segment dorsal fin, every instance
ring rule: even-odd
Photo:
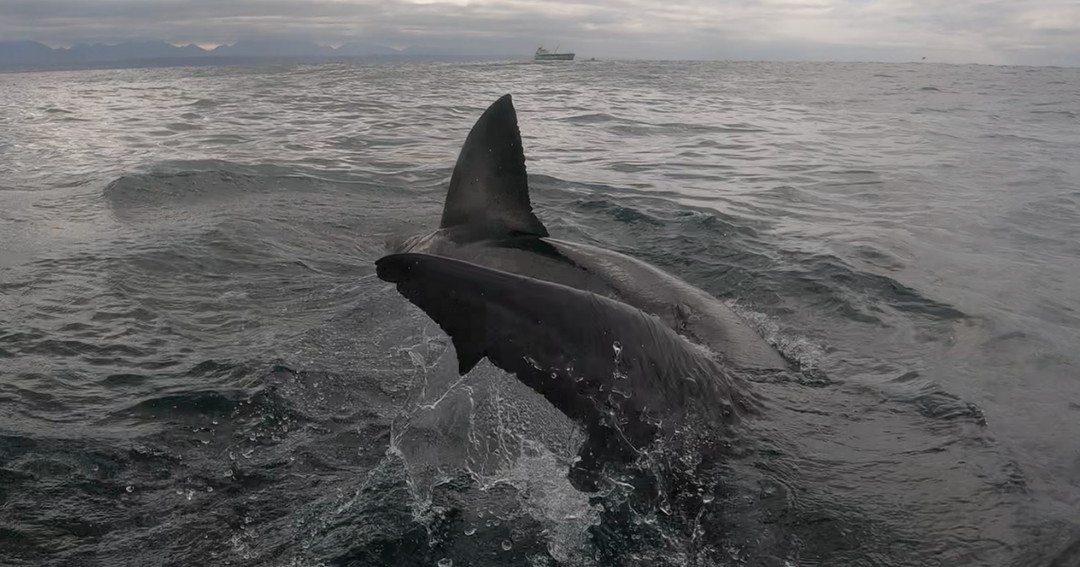
[[[524,154],[515,111],[511,97],[508,93],[497,100],[480,117],[468,135],[457,160],[448,191],[441,223],[441,228],[466,227],[474,231],[476,237],[499,238],[514,235],[548,236],[547,230],[533,212],[529,196]]]

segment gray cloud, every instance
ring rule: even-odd
[[[907,60],[924,56],[936,61],[993,63],[1080,64],[1080,4],[1075,0],[950,0],[763,0],[459,0],[0,0],[0,40],[32,39],[55,45],[161,39],[174,43],[216,44],[257,37],[286,37],[332,43],[360,40],[397,46],[426,45],[478,52],[527,53],[538,43],[559,44],[593,57],[844,59]]]

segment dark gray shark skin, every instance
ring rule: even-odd
[[[655,440],[675,441],[679,426],[690,421],[714,424],[722,430],[756,407],[753,396],[734,371],[781,372],[788,368],[783,358],[723,302],[681,280],[634,258],[601,248],[553,239],[532,210],[517,118],[510,95],[502,96],[482,114],[465,141],[451,179],[441,224],[433,233],[408,238],[394,253],[377,261],[377,276],[396,285],[400,293],[423,310],[451,336],[463,375],[484,357],[547,398],[556,408],[585,427],[590,437],[581,454],[584,460],[628,460]]]
[[[583,424],[589,434],[588,450],[581,455],[590,462],[600,459],[629,461],[659,438],[671,443],[681,440],[679,426],[687,423],[730,426],[756,407],[744,384],[651,315],[629,305],[595,294],[450,258],[408,253],[386,256],[377,262],[377,276],[396,285],[400,293],[427,313],[453,340],[461,374],[467,373],[484,357],[545,397],[571,419]]]
[[[691,341],[706,346],[734,368],[762,370],[787,370],[785,359],[723,302],[679,279],[637,259],[602,248],[550,238],[547,230],[532,211],[520,134],[511,96],[506,94],[491,105],[478,120],[465,141],[452,174],[440,227],[432,233],[414,236],[392,251],[397,253],[412,252],[450,257],[495,269],[557,283],[613,298],[662,319],[665,324]]]

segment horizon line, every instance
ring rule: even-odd
[[[184,60],[225,59],[251,61],[291,61],[301,63],[329,63],[350,60],[397,58],[441,58],[443,62],[487,60],[520,60],[530,57],[531,53],[487,52],[460,52],[432,47],[430,51],[406,52],[411,48],[424,48],[423,44],[415,44],[404,47],[394,47],[372,41],[357,40],[329,43],[320,43],[314,40],[276,37],[278,38],[242,38],[230,43],[215,44],[175,43],[165,40],[127,40],[114,43],[98,42],[77,42],[69,46],[53,45],[35,40],[0,40],[0,46],[6,44],[33,43],[54,51],[70,51],[79,46],[93,46],[115,47],[124,45],[154,43],[167,45],[177,49],[195,47],[204,53],[199,54],[168,56],[123,57],[108,59],[44,62],[5,62],[0,59],[0,69],[12,72],[58,71],[114,67],[139,68],[138,62],[176,63],[176,65],[152,65],[158,67],[182,66]],[[991,63],[935,61],[925,58],[903,60],[784,58],[721,56],[706,58],[595,57],[588,56],[595,61],[650,62],[740,62],[901,65],[916,64],[931,64],[936,65],[1076,69],[1079,65]],[[392,53],[242,55],[214,53],[220,47],[233,47],[242,43],[274,41],[306,44],[336,50],[351,43],[360,43],[392,51]],[[578,52],[579,61],[589,61]]]

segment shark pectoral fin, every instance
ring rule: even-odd
[[[655,334],[653,329],[642,330],[641,325],[661,326],[659,322],[651,322],[636,309],[586,292],[449,258],[422,254],[394,254],[377,261],[377,274],[382,279],[396,284],[400,293],[423,310],[450,335],[458,352],[462,371],[467,372],[477,360],[485,356],[499,368],[516,374],[521,381],[546,397],[570,418],[597,422],[597,405],[609,397],[616,380],[617,357],[613,347],[620,339],[634,345]],[[635,346],[634,357],[645,358],[640,348]],[[645,360],[636,366],[643,370],[650,367]],[[622,358],[631,360],[631,352],[625,352]]]
[[[530,200],[524,153],[515,110],[510,95],[504,95],[485,111],[472,128],[459,154],[451,179],[442,216],[441,228],[464,228],[469,236],[476,239],[501,238],[518,235],[543,237],[548,235],[547,230],[533,212]]]
[[[463,374],[469,371],[485,356],[505,371],[515,373],[529,386],[539,390],[547,388],[540,375],[551,381],[549,369],[565,368],[567,358],[575,356],[576,346],[564,345],[559,333],[566,329],[561,312],[567,302],[581,301],[576,290],[443,257],[423,254],[393,254],[376,261],[377,275],[383,280],[395,283],[399,292],[428,315],[451,337],[459,358],[459,371]],[[570,402],[551,392],[561,401]]]
[[[483,356],[543,396],[568,417],[584,425],[595,442],[590,445],[600,460],[623,460],[619,452],[639,450],[653,442],[661,431],[658,419],[647,417],[655,412],[662,418],[681,415],[691,406],[699,409],[725,403],[731,392],[718,368],[700,355],[660,321],[631,306],[592,293],[444,257],[422,254],[393,254],[377,261],[377,274],[383,280],[394,283],[401,294],[428,314],[451,338],[458,353],[460,372],[468,372]],[[612,443],[623,443],[626,447],[612,447]]]
[[[420,308],[450,336],[457,355],[460,375],[464,375],[473,369],[486,355],[489,348],[487,319],[484,315],[487,308],[482,296],[453,285],[441,285],[442,276],[421,260],[427,256],[416,254],[399,254],[384,257],[376,262],[378,278],[397,284],[398,291],[411,302]]]

